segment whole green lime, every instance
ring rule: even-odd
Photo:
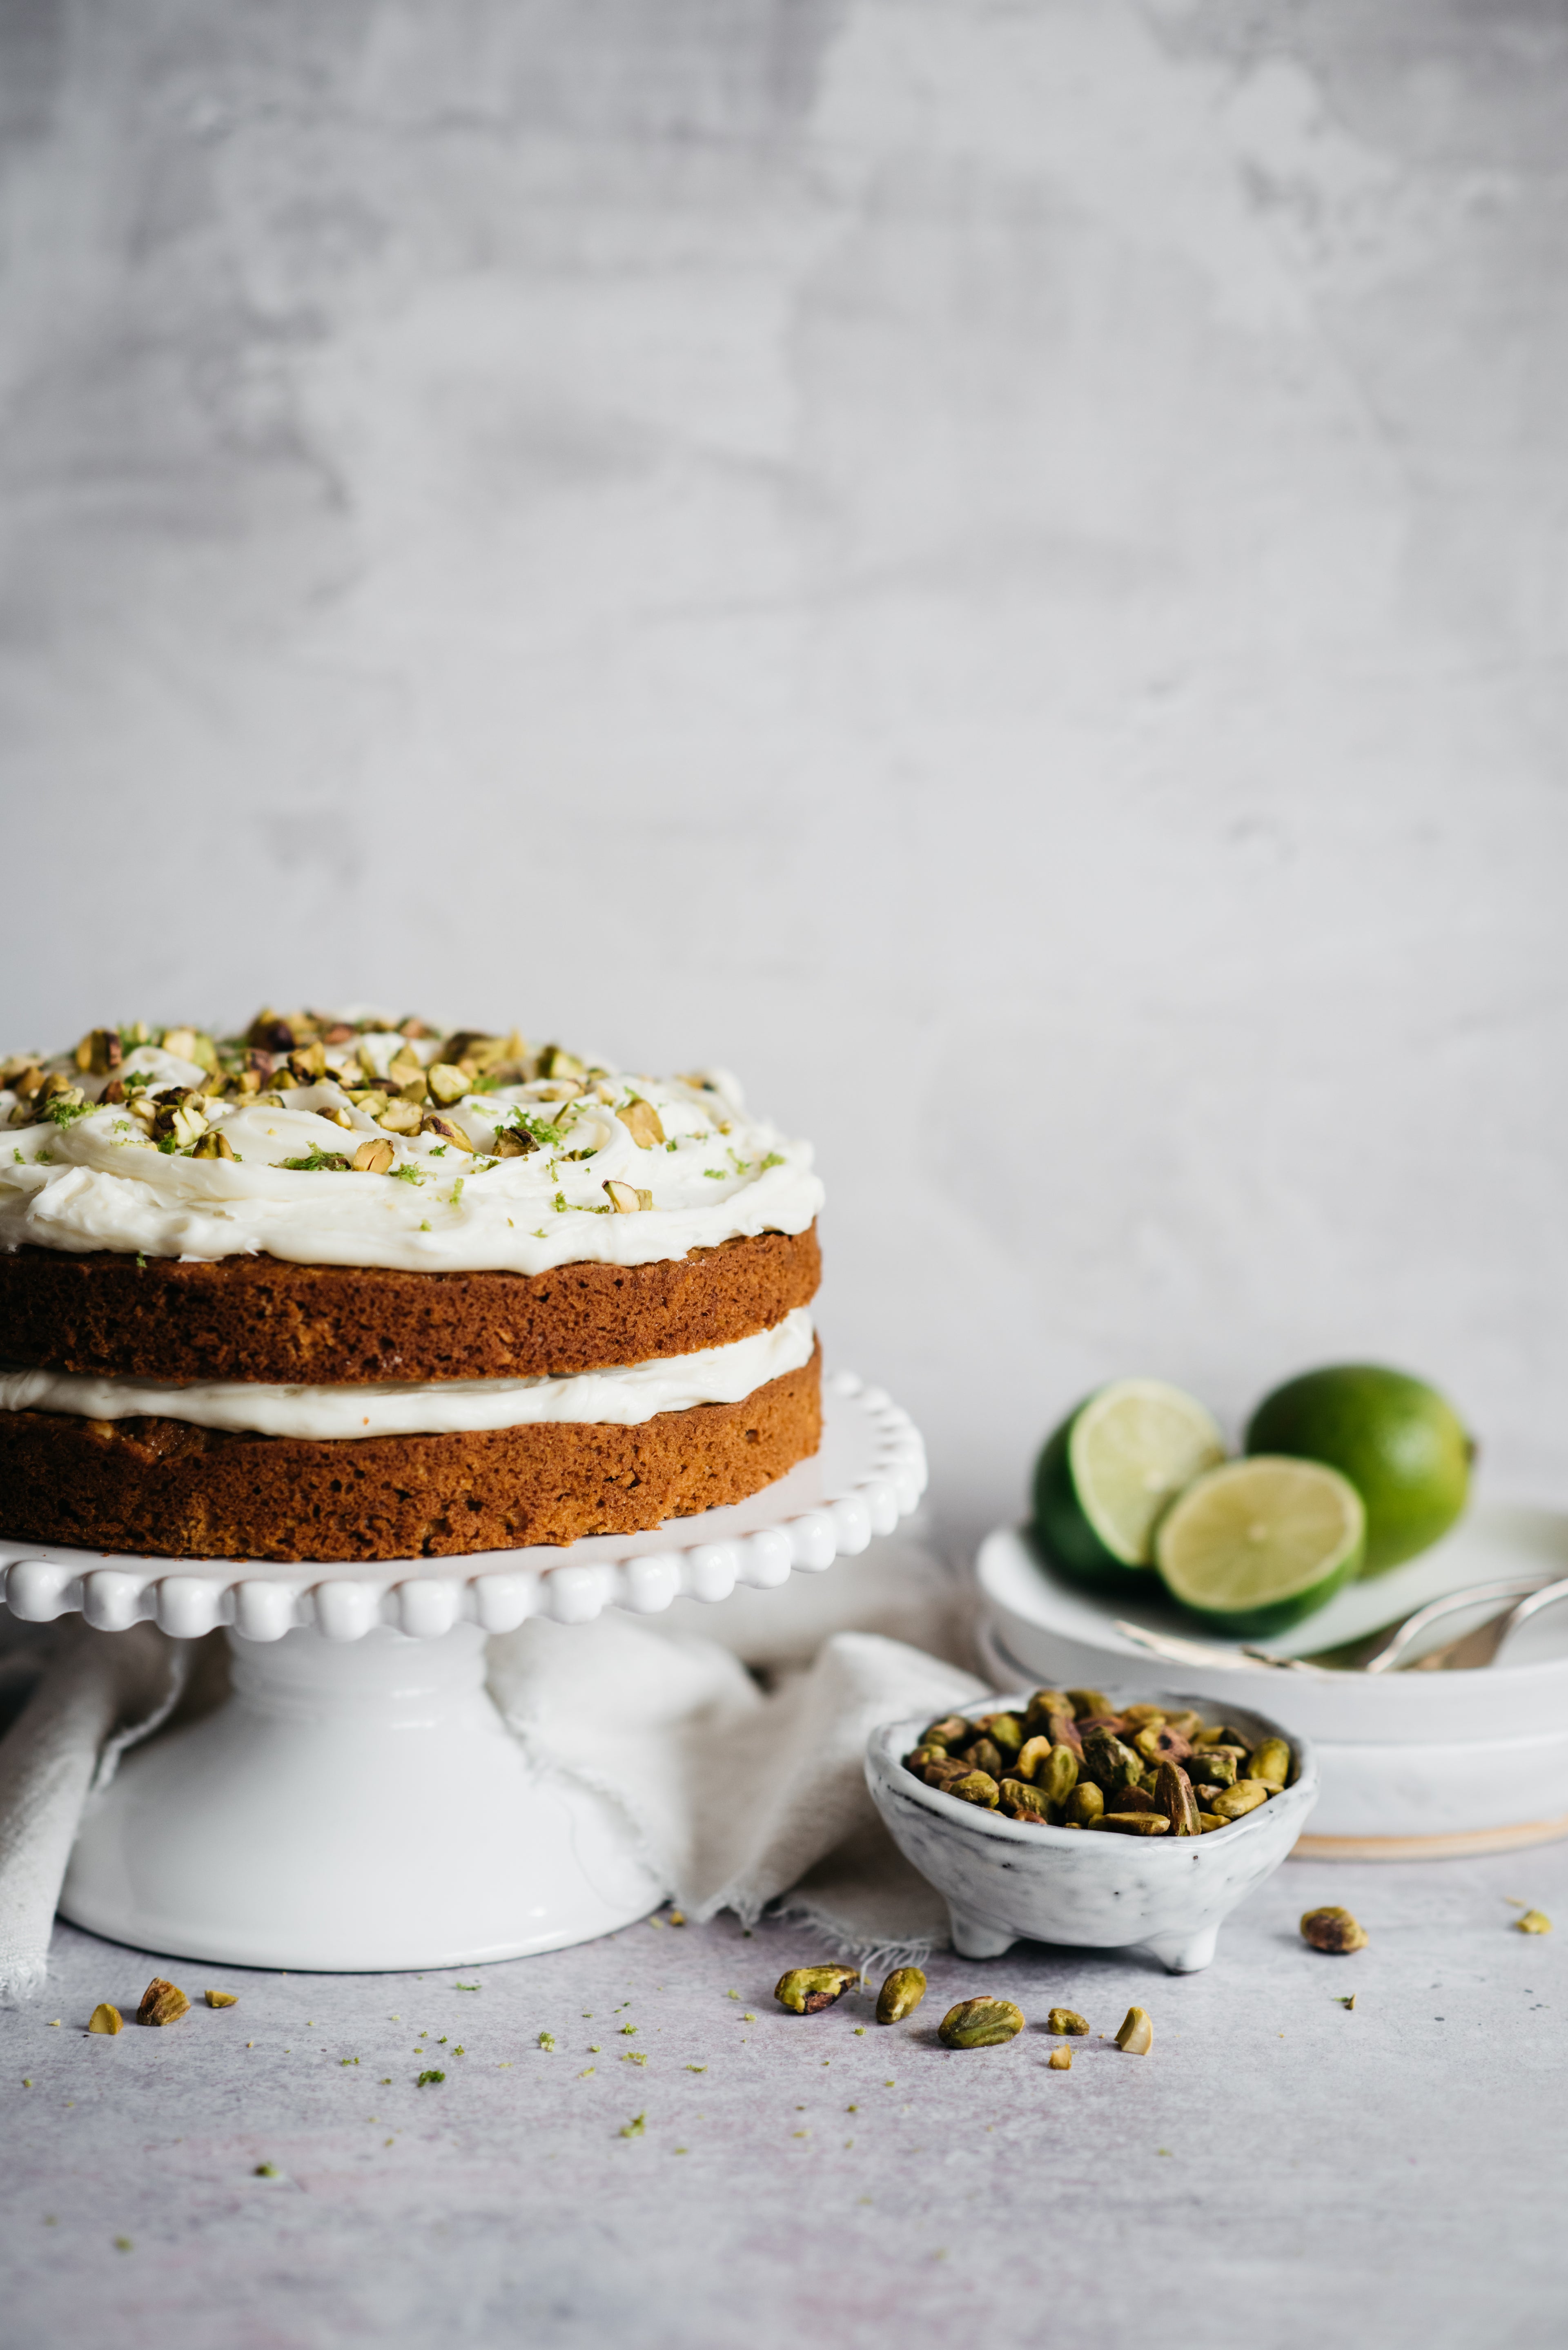
[[[1246,1453],[1282,1455],[1320,1461],[1338,1470],[1359,1492],[1367,1513],[1364,1575],[1375,1575],[1415,1555],[1433,1544],[1452,1526],[1465,1509],[1473,1446],[1453,1407],[1432,1386],[1386,1366],[1356,1364],[1324,1367],[1300,1376],[1277,1388],[1259,1404],[1245,1431]]]

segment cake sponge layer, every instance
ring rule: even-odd
[[[166,1382],[237,1380],[314,1384],[568,1375],[697,1352],[770,1328],[813,1298],[821,1279],[815,1225],[798,1234],[768,1232],[642,1265],[576,1263],[545,1274],[419,1271],[290,1263],[260,1255],[193,1263],[101,1253],[79,1255],[28,1247],[0,1256],[0,1323],[6,1362],[22,1367]]]
[[[696,1406],[629,1426],[601,1422],[542,1424],[469,1433],[320,1440],[235,1436],[164,1419],[97,1422],[60,1414],[26,1411],[0,1415],[0,1533],[25,1540],[140,1555],[291,1561],[398,1560],[570,1543],[587,1535],[635,1532],[749,1497],[816,1451],[821,1439],[820,1347],[804,1367],[769,1381],[739,1403]]]

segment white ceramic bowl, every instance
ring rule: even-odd
[[[1273,1734],[1290,1742],[1295,1762],[1288,1787],[1241,1820],[1196,1838],[1145,1837],[1023,1824],[950,1797],[916,1778],[901,1763],[929,1717],[920,1716],[881,1726],[868,1739],[865,1773],[873,1800],[902,1853],[948,1900],[954,1948],[971,1960],[1002,1956],[1019,1938],[1067,1946],[1145,1948],[1172,1972],[1198,1971],[1212,1961],[1219,1926],[1232,1908],[1286,1857],[1314,1805],[1318,1789],[1318,1766],[1310,1746],[1290,1729],[1249,1709],[1227,1708],[1223,1716],[1258,1742]],[[1158,1690],[1107,1692],[1113,1705],[1146,1700],[1177,1711],[1192,1705],[1212,1718],[1214,1702]],[[1026,1705],[1027,1692],[989,1699],[965,1711],[972,1715]]]

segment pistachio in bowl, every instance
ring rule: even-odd
[[[947,1898],[955,1948],[971,1959],[1001,1955],[1020,1937],[1081,1947],[1145,1947],[1171,1971],[1194,1971],[1210,1963],[1222,1918],[1287,1856],[1316,1799],[1318,1769],[1307,1743],[1273,1721],[1240,1708],[1224,1714],[1180,1695],[1041,1690],[989,1702],[933,1723],[916,1719],[884,1725],[869,1738],[866,1767],[871,1795],[902,1852]]]

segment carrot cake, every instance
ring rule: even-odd
[[[98,1028],[66,1055],[13,1055],[0,1076],[0,1531],[18,1538],[167,1557],[372,1560],[463,1554],[639,1530],[753,1494],[815,1451],[820,1439],[820,1354],[809,1309],[821,1273],[815,1225],[822,1196],[809,1149],[747,1113],[734,1080],[717,1069],[662,1079],[624,1075],[554,1045],[408,1020],[266,1012],[234,1038],[193,1029]]]

